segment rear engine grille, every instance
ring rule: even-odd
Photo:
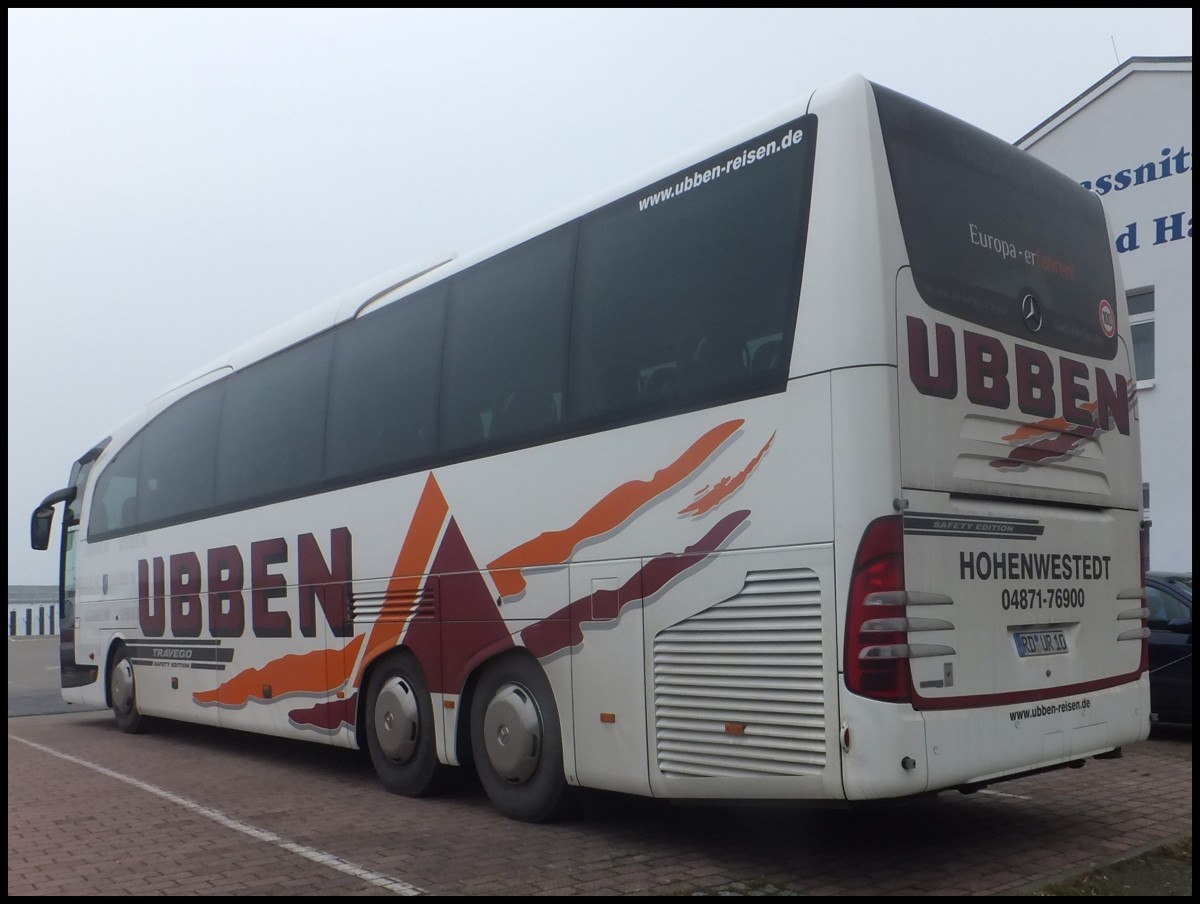
[[[658,633],[653,642],[654,703],[657,763],[663,775],[681,777],[813,775],[824,769],[826,745],[822,664],[821,597],[818,576],[810,569],[750,572],[740,593]]]

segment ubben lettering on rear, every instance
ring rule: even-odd
[[[1042,349],[1015,342],[1011,352],[999,338],[967,330],[957,331],[947,324],[934,323],[932,344],[929,326],[919,317],[907,316],[907,338],[910,381],[921,394],[952,400],[963,390],[973,404],[1004,410],[1009,408],[1014,398],[1021,413],[1043,419],[1061,416],[1070,424],[1107,430],[1115,427],[1122,435],[1130,435],[1130,395],[1127,377],[1061,354],[1054,358]]]

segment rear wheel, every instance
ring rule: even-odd
[[[121,646],[115,654],[109,676],[109,695],[110,703],[118,728],[125,733],[142,733],[147,725],[147,719],[141,715],[137,708],[135,679],[132,662],[125,648]]]
[[[432,704],[421,668],[412,654],[404,651],[395,654],[375,670],[369,682],[366,715],[366,728],[369,753],[376,772],[388,791],[410,797],[421,797],[435,792],[440,786],[445,772],[436,755]]]
[[[564,774],[560,724],[551,688],[540,666],[530,658],[510,655],[489,666],[483,675],[473,698],[471,717],[471,736],[473,755],[481,783],[494,805],[507,816],[529,822],[545,822],[563,814],[568,789]]]

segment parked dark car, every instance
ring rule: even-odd
[[[1192,725],[1192,577],[1190,573],[1149,572],[1146,577],[1150,627],[1149,658],[1152,720],[1156,722]]]

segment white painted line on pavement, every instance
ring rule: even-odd
[[[980,789],[977,793],[1023,800],[1031,800],[1032,798],[1026,795],[1013,794],[989,789]]]
[[[9,734],[9,738],[48,754],[87,768],[156,796],[230,829],[275,846],[319,864],[359,879],[371,885],[389,890],[398,895],[412,896],[426,894],[423,890],[403,881],[349,862],[335,855],[288,840],[272,832],[258,828],[160,788],[107,768],[28,740]]]

